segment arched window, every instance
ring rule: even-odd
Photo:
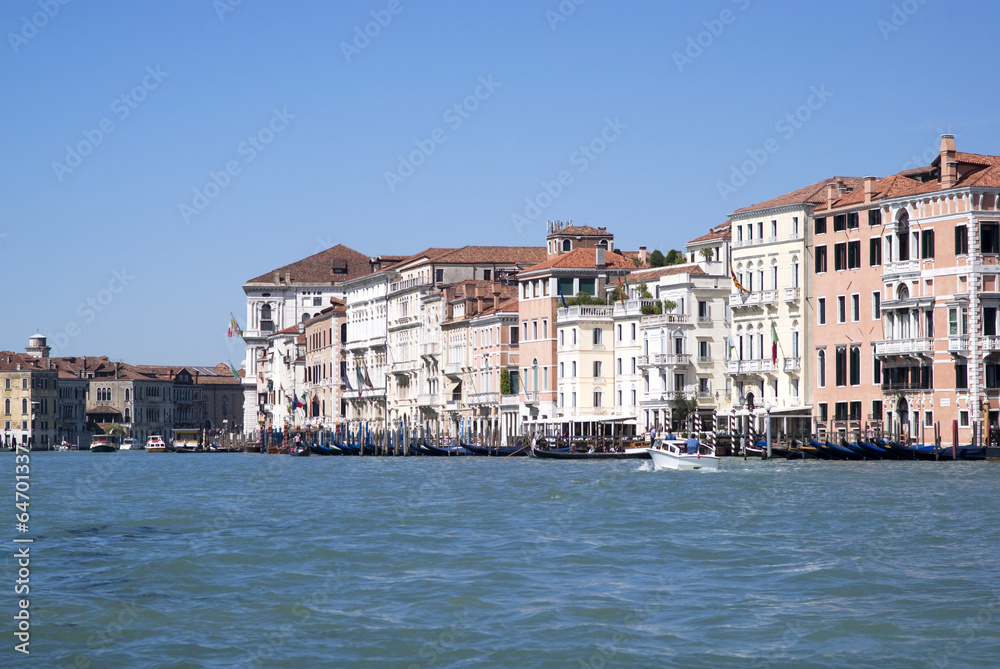
[[[11,402],[10,398],[6,398],[4,401],[4,411],[5,415],[11,415]]]
[[[260,330],[266,332],[270,332],[274,330],[274,324],[272,318],[272,310],[270,304],[265,304],[261,306],[260,317]]]
[[[825,387],[826,383],[826,372],[825,363],[826,361],[825,350],[819,350],[817,356],[817,365],[818,387]]]
[[[898,287],[897,292],[897,300],[905,300],[909,298],[909,293],[907,285],[905,283],[901,283]]]
[[[130,409],[126,406],[124,413],[124,422],[127,424],[131,423],[131,413]]]
[[[572,249],[572,245],[570,240],[568,239],[564,239],[566,240],[563,240],[562,248],[563,252],[567,252],[571,250]]]
[[[343,323],[341,326],[340,331],[341,343],[346,342],[348,338],[347,327],[347,323]]]
[[[27,414],[28,412],[28,402],[27,398],[22,398],[22,406],[21,413],[23,414]]]
[[[302,322],[304,323],[308,321],[311,317],[309,313],[303,313],[302,318]]]
[[[601,388],[594,389],[593,400],[593,405],[596,409],[603,406],[603,394]]]
[[[129,402],[130,400],[130,389],[126,388],[125,390],[124,397],[125,402]]]

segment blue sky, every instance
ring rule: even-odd
[[[954,132],[959,151],[1000,152],[995,44],[1000,5],[988,2],[766,2],[755,0],[689,2],[574,0],[282,2],[262,0],[93,1],[7,0],[0,5],[3,95],[0,256],[4,272],[0,348],[22,350],[36,329],[49,336],[61,355],[106,355],[132,363],[201,364],[242,360],[242,346],[224,336],[230,311],[243,321],[245,280],[339,242],[371,255],[468,244],[542,245],[547,218],[609,227],[620,247],[674,248],[723,220],[730,211],[833,175],[886,175],[934,157],[941,132]],[[756,155],[744,181],[732,173]]]

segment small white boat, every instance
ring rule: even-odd
[[[719,466],[719,458],[715,452],[715,448],[704,444],[700,444],[696,453],[687,453],[685,440],[673,440],[671,441],[658,441],[653,446],[647,449],[656,470],[668,469],[679,470],[717,470]]]
[[[119,450],[118,437],[114,435],[93,435],[90,447],[91,452],[114,452]]]
[[[119,450],[132,450],[136,448],[136,439],[129,437],[122,440]]]
[[[166,452],[167,448],[166,443],[161,435],[151,435],[147,440],[145,447],[146,452]]]

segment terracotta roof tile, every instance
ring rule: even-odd
[[[579,248],[550,258],[523,271],[532,272],[553,268],[567,268],[594,269],[596,265],[596,248]],[[637,267],[632,258],[619,251],[606,251],[604,268],[637,270],[641,266]]]
[[[299,284],[329,284],[338,283],[370,274],[371,268],[369,257],[341,244],[335,246],[303,259],[276,269],[248,281],[247,284],[274,284],[274,274],[278,273],[283,282],[286,272],[290,272],[292,282]],[[334,273],[334,267],[345,270],[345,273]]]
[[[731,223],[727,220],[726,222],[715,227],[708,233],[693,239],[688,242],[688,245],[695,244],[723,239],[727,239],[731,237]]]
[[[589,226],[578,226],[570,225],[548,235],[548,239],[554,236],[586,236],[613,237],[613,234],[608,232],[605,228],[601,228]]]
[[[738,214],[759,210],[804,203],[820,204],[826,202],[827,183],[840,182],[846,186],[855,190],[863,187],[863,177],[839,177],[835,176],[757,204],[737,209],[734,213]]]
[[[654,280],[658,279],[663,276],[673,275],[687,273],[694,275],[705,275],[704,270],[696,263],[687,263],[682,265],[677,265],[639,270],[632,273],[629,277],[630,282]]]

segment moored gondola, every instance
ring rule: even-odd
[[[650,455],[644,450],[640,452],[638,450],[606,452],[589,452],[565,450],[554,450],[542,449],[536,447],[532,449],[532,455],[539,458],[571,460],[608,460],[631,459],[649,459]]]

